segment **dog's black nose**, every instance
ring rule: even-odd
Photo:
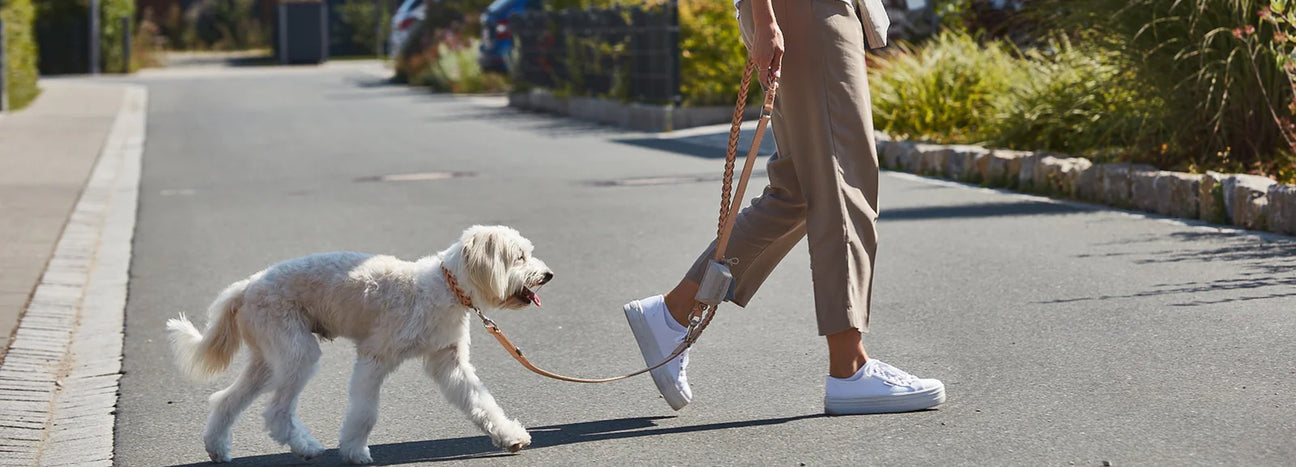
[[[546,272],[543,276],[541,281],[540,284],[542,285],[547,283],[553,279],[554,275],[552,272]]]

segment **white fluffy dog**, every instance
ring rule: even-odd
[[[250,353],[249,364],[233,384],[211,396],[211,411],[203,437],[208,456],[215,462],[230,461],[231,426],[261,392],[275,392],[263,418],[271,437],[305,459],[317,457],[325,450],[296,416],[297,397],[316,370],[321,352],[317,340],[344,337],[355,342],[358,354],[349,386],[349,398],[340,437],[339,453],[347,463],[372,463],[367,438],[376,421],[380,384],[406,359],[421,357],[425,371],[439,386],[446,398],[461,410],[500,447],[516,451],[528,446],[532,438],[520,423],[507,417],[480,381],[469,361],[471,308],[460,302],[443,272],[444,266],[470,301],[478,307],[520,309],[540,302],[534,291],[554,276],[542,261],[532,256],[533,245],[512,228],[475,226],[466,230],[459,241],[439,254],[410,262],[391,257],[348,252],[325,253],[284,261],[227,287],[209,307],[207,329],[201,333],[183,316],[167,321],[167,334],[179,366],[189,376],[203,380],[224,371],[241,344],[246,343]]]

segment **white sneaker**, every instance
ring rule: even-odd
[[[646,365],[653,365],[662,361],[683,342],[687,330],[671,317],[661,295],[651,297],[631,302],[622,307],[641,351]],[[680,410],[691,401],[692,395],[686,377],[685,368],[687,367],[689,350],[685,350],[681,355],[672,361],[650,372],[659,391],[671,407],[675,410]]]
[[[933,407],[945,401],[944,384],[937,379],[920,379],[899,369],[875,359],[869,359],[859,371],[849,378],[844,379],[827,376],[824,403],[826,414],[835,415],[889,413],[915,411]]]

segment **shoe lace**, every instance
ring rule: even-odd
[[[915,382],[918,378],[900,369],[883,362],[877,361],[874,367],[874,374],[887,383],[896,386],[907,386]]]

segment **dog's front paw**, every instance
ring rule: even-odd
[[[230,450],[231,440],[229,436],[223,436],[216,434],[207,434],[204,438],[205,449],[209,456],[212,462],[219,463],[223,463],[231,461]]]
[[[373,462],[368,446],[361,446],[357,448],[341,448],[339,451],[344,462],[350,464],[368,464]]]
[[[230,462],[231,458],[228,451],[222,452],[208,450],[208,454],[211,461],[215,463],[223,463]]]
[[[308,437],[303,437],[305,438],[291,444],[290,448],[292,452],[307,461],[312,460],[323,455],[326,450],[324,446],[315,439]]]
[[[511,452],[516,453],[531,444],[531,436],[520,424],[514,423],[502,430],[500,436],[494,439],[494,444],[498,447],[503,448]]]

